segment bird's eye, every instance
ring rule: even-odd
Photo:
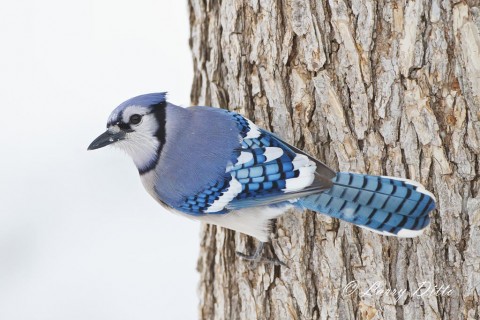
[[[138,114],[132,114],[134,115],[130,116],[129,120],[130,124],[135,124],[133,125],[139,124],[142,118],[142,116]]]

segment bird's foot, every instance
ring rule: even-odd
[[[273,258],[265,257],[263,255],[263,251],[265,244],[264,242],[260,242],[255,251],[252,255],[248,255],[237,251],[236,254],[242,259],[256,263],[261,262],[267,263],[271,263],[274,265],[280,265],[288,268],[288,266],[277,258],[277,257]]]

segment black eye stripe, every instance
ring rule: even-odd
[[[131,129],[130,125],[122,122],[120,122],[119,124],[118,122],[118,127],[123,130],[126,131],[130,130]]]

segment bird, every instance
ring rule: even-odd
[[[262,258],[264,245],[270,241],[272,220],[286,213],[290,208],[306,209],[333,217],[382,235],[409,238],[420,236],[430,223],[429,213],[436,208],[434,195],[418,182],[403,178],[346,172],[336,172],[314,157],[283,140],[275,134],[259,127],[242,115],[225,109],[206,106],[181,107],[167,101],[165,92],[140,95],[127,100],[114,109],[108,118],[106,131],[99,136],[89,145],[88,150],[98,149],[109,145],[123,149],[132,159],[138,171],[144,188],[158,203],[170,211],[183,216],[236,231],[256,238],[259,243],[253,254],[236,252],[242,259],[259,262]],[[284,265],[280,260],[271,258],[271,262]]]

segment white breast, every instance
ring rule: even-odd
[[[280,207],[268,207],[266,206],[247,208],[230,212],[225,214],[219,214],[211,213],[198,216],[187,214],[166,206],[159,200],[154,188],[155,182],[157,179],[155,169],[141,176],[142,183],[151,196],[157,200],[161,205],[171,212],[190,219],[201,221],[207,223],[212,224],[249,235],[263,242],[268,242],[271,229],[271,220],[276,218],[282,215],[289,209],[294,205],[287,205]]]
[[[260,207],[247,208],[235,211],[225,214],[209,214],[197,217],[198,220],[211,224],[217,225],[222,227],[240,232],[254,237],[263,242],[268,242],[271,229],[271,220],[280,216],[293,206],[288,205],[280,208],[273,208],[264,206]]]

